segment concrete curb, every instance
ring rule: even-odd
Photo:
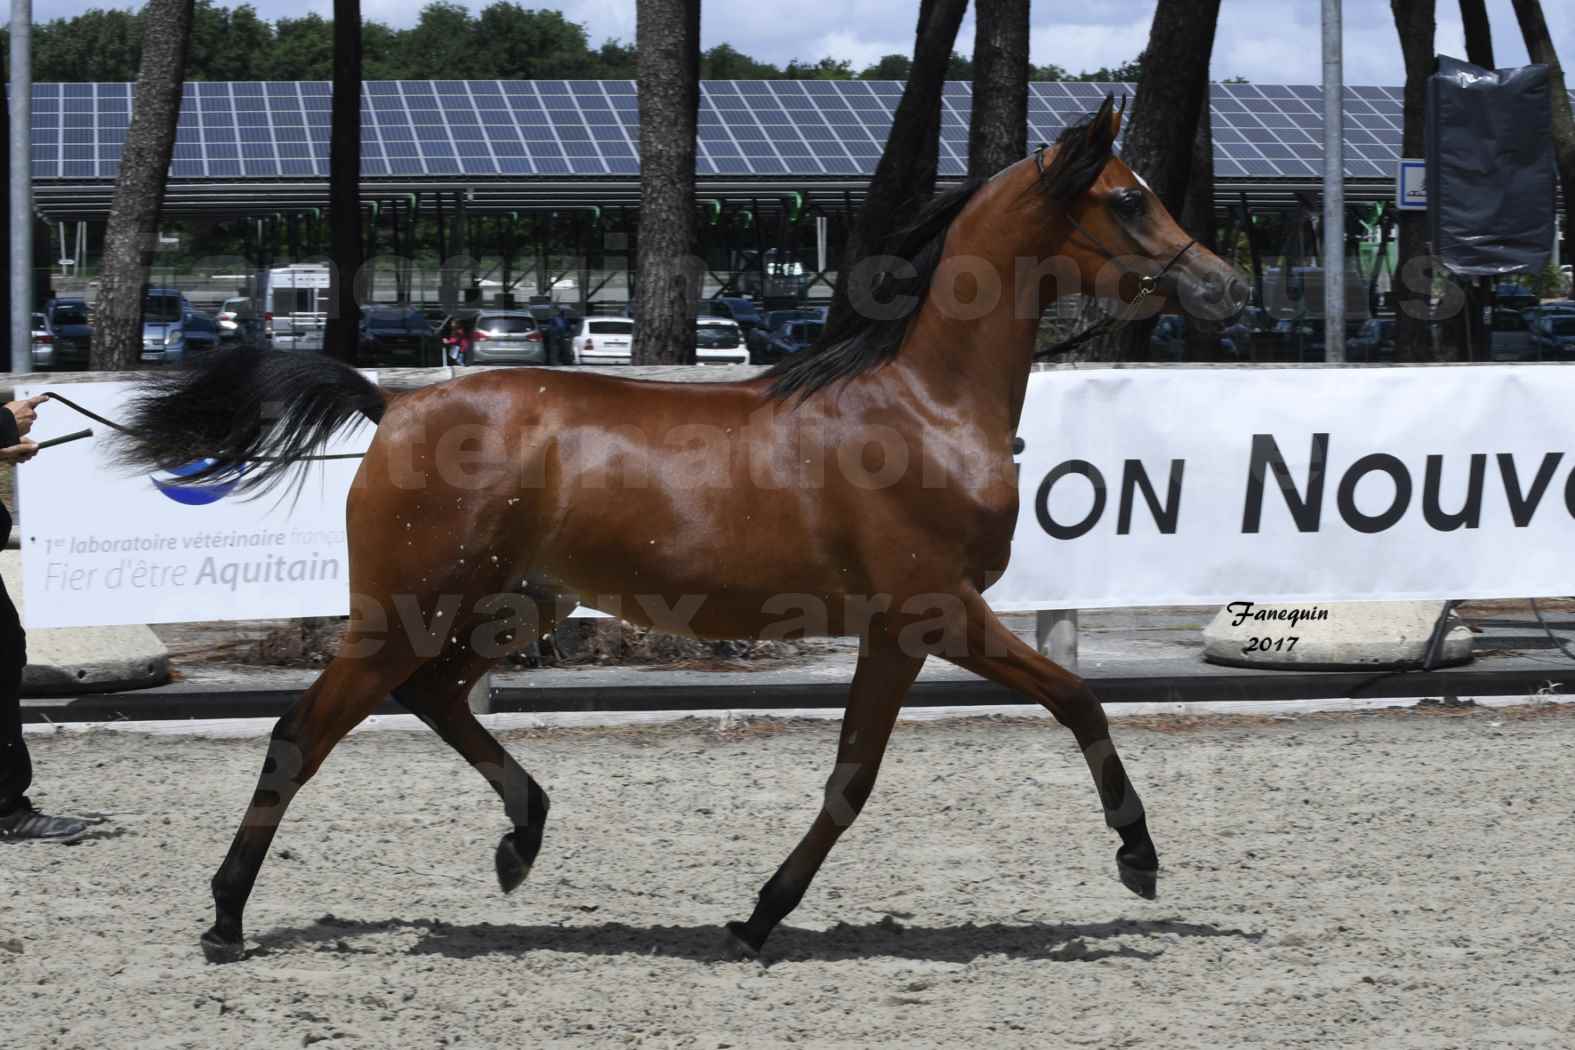
[[[722,709],[628,712],[571,712],[481,715],[477,719],[492,732],[540,729],[607,728],[670,725],[684,722],[713,723],[718,730],[748,719],[772,719],[837,722],[843,717],[841,708],[776,708],[743,710]],[[1290,716],[1319,713],[1348,713],[1416,706],[1419,697],[1370,699],[1335,698],[1304,701],[1241,701],[1104,705],[1111,719],[1162,715],[1179,716]],[[268,737],[275,723],[272,718],[239,718],[162,721],[125,721],[24,726],[24,732],[31,736],[109,732],[211,739],[247,739]],[[898,721],[929,722],[997,717],[1008,718],[1049,719],[1049,714],[1039,705],[991,705],[904,709]],[[430,732],[429,728],[413,715],[372,715],[351,732]],[[1520,696],[1460,697],[1458,702],[1488,709],[1516,707],[1534,703],[1573,704],[1575,697]]]
[[[1492,670],[1480,666],[1431,672],[1309,673],[1277,672],[1090,678],[1086,679],[1103,702],[1123,708],[1158,703],[1238,702],[1288,703],[1331,699],[1412,699],[1422,696],[1531,696],[1559,690],[1575,694],[1575,668]],[[849,688],[845,681],[794,681],[756,684],[701,684],[506,686],[493,690],[492,713],[539,715],[563,713],[816,709],[842,709]],[[52,723],[247,718],[277,718],[301,696],[302,688],[189,691],[168,687],[148,691],[22,700],[24,723]],[[1021,695],[980,679],[918,681],[909,691],[908,709],[947,708],[984,709],[1018,704]],[[377,714],[397,714],[402,710],[390,701],[379,708]]]

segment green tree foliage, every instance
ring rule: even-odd
[[[332,80],[334,57],[332,23],[317,14],[308,14],[297,18],[282,18],[275,25],[275,39],[270,52],[267,80]],[[216,76],[209,76],[205,70],[202,79],[224,79]]]
[[[510,0],[496,0],[477,13],[451,0],[436,0],[423,7],[415,25],[401,30],[372,20],[362,24],[365,79],[634,79],[636,67],[635,47],[612,38],[593,48],[585,28],[556,10],[528,8]],[[216,0],[196,0],[188,80],[332,80],[333,70],[332,21],[312,13],[267,22],[250,3],[228,8]],[[39,82],[130,81],[137,79],[143,26],[139,12],[108,8],[34,25],[34,75]],[[907,81],[913,63],[908,55],[891,54],[860,70],[841,58],[797,59],[783,67],[756,59],[727,44],[716,45],[701,55],[703,79],[850,79]],[[1139,62],[1075,74],[1055,64],[1031,68],[1032,80],[1136,81]],[[947,79],[972,80],[972,58],[954,53],[947,68]]]
[[[373,21],[363,22],[362,35],[363,80],[382,80],[401,79],[404,72],[401,34],[385,24]]]
[[[486,52],[475,52],[474,23],[468,9],[458,4],[440,0],[423,8],[415,26],[401,34],[401,61],[404,79],[466,79],[480,75],[473,63],[488,61]]]
[[[853,79],[855,75],[850,62],[827,57],[813,63],[794,60],[781,73],[786,79],[809,80],[838,80]]]
[[[701,79],[779,79],[783,74],[779,67],[759,62],[727,44],[720,44],[701,54]]]
[[[859,74],[859,78],[865,80],[885,80],[906,81],[911,71],[912,61],[910,56],[903,54],[890,54],[884,56]]]
[[[71,19],[59,19],[35,25],[33,31],[34,79],[40,82],[63,81],[134,81],[137,77],[141,56],[142,22],[139,16],[127,10],[91,10]]]
[[[514,3],[498,1],[484,9],[476,20],[473,31],[475,49],[470,57],[471,62],[480,62],[481,71],[471,74],[490,78],[551,79],[594,78],[600,74],[595,55],[590,49],[585,28],[564,18],[560,12],[551,10],[527,10]]]
[[[267,79],[275,35],[274,27],[260,18],[252,6],[244,4],[232,10],[218,6],[210,0],[200,0],[194,6],[189,67],[193,73],[186,79],[201,79],[241,81]]]
[[[599,77],[603,79],[636,79],[637,69],[637,55],[635,47],[612,38],[602,44],[596,55],[600,70]]]

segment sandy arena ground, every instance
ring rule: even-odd
[[[95,837],[75,847],[0,846],[0,1015],[4,1047],[430,1046],[871,1047],[1568,1047],[1575,1032],[1575,907],[1569,900],[1575,711],[1544,708],[1117,725],[1116,737],[1145,796],[1164,867],[1157,904],[1122,890],[1088,776],[1066,733],[1048,723],[979,721],[900,726],[874,800],[760,963],[720,960],[718,924],[746,915],[756,890],[807,826],[834,753],[831,725],[511,733],[508,745],[551,791],[555,808],[532,880],[510,899],[496,890],[490,854],[506,823],[485,784],[430,734],[360,733],[343,744],[291,811],[247,914],[252,956],[227,968],[204,964],[196,940],[209,919],[207,884],[253,784],[261,743],[109,734],[34,738],[42,804],[55,812],[103,811]]]

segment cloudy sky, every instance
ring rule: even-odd
[[[801,0],[786,7],[778,3],[710,3],[703,6],[702,31],[704,47],[726,42],[751,55],[780,64],[795,58],[813,60],[829,54],[864,66],[884,54],[911,51],[916,0]],[[1320,0],[1223,0],[1212,74],[1217,78],[1243,76],[1260,83],[1306,83],[1320,81]],[[1074,71],[1114,65],[1133,57],[1144,44],[1156,0],[1038,0],[1033,11],[1032,58],[1036,64],[1057,64]],[[1344,0],[1347,83],[1398,84],[1404,79],[1396,36],[1387,0]],[[594,43],[610,36],[632,41],[635,29],[634,0],[566,0],[556,6],[588,28]],[[1510,0],[1488,0],[1499,66],[1519,65],[1527,61]],[[1542,0],[1557,48],[1566,67],[1575,66],[1575,4],[1567,0]],[[1458,7],[1455,0],[1438,0],[1438,52],[1465,57]],[[413,22],[421,0],[362,0],[363,15],[397,25]],[[332,0],[253,0],[253,5],[267,19],[314,10],[330,16]],[[93,0],[33,0],[36,20],[72,15],[89,7],[138,6]],[[958,51],[971,52],[973,29],[971,11],[959,37]],[[521,0],[524,7],[538,6],[539,0]],[[783,33],[789,23],[797,32]]]

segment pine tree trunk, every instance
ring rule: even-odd
[[[637,0],[637,24],[641,202],[638,222],[634,362],[642,364],[686,364],[694,361],[694,312],[699,290],[698,218],[695,197],[696,132],[699,97],[700,0]]]
[[[10,245],[9,158],[8,154],[5,164],[8,178],[4,199],[0,201],[0,244]],[[12,317],[9,272],[0,277],[0,323],[9,327]],[[0,140],[8,150],[10,139],[9,106],[6,101],[0,100]],[[9,46],[0,49],[0,83],[9,86]],[[0,363],[7,371],[11,367],[9,353]]]
[[[335,61],[331,115],[329,177],[329,213],[332,260],[330,299],[332,307],[324,332],[324,353],[354,365],[358,347],[359,309],[355,284],[363,262],[363,247],[360,185],[361,173],[361,117],[362,67],[360,0],[334,0],[334,43]]]
[[[836,327],[843,312],[851,309],[847,285],[857,264],[868,256],[879,254],[886,241],[918,204],[933,193],[945,75],[967,0],[922,0],[918,21],[913,64],[881,157],[869,185],[866,198],[850,229],[830,310],[832,316],[828,327]]]
[[[1399,242],[1393,290],[1396,307],[1395,360],[1403,363],[1437,360],[1429,330],[1430,290],[1433,269],[1427,258],[1427,213],[1403,210],[1398,217]],[[1407,72],[1403,100],[1402,157],[1419,158],[1425,155],[1426,84],[1434,63],[1435,28],[1435,0],[1390,0]]]
[[[1489,17],[1485,0],[1459,0],[1468,62],[1489,70],[1496,68]]]
[[[1553,138],[1556,160],[1562,186],[1565,214],[1564,231],[1567,236],[1575,235],[1575,116],[1571,109],[1565,76],[1545,20],[1539,0],[1512,0],[1528,53],[1533,62],[1550,66],[1553,115]]]
[[[193,17],[193,0],[150,0],[143,9],[144,40],[131,122],[124,146],[105,237],[91,357],[93,368],[101,370],[130,370],[140,367],[144,286],[156,246],[160,214],[177,131]]]
[[[1484,277],[1473,280],[1468,278],[1457,279],[1465,296],[1466,307],[1457,328],[1456,342],[1464,338],[1469,359],[1482,360],[1489,358],[1492,336],[1491,327],[1486,318],[1487,310],[1492,298],[1492,280]],[[1496,69],[1490,22],[1485,0],[1459,0],[1468,62],[1486,69]]]
[[[1199,247],[1218,253],[1217,227],[1211,111],[1205,93],[1205,101],[1200,111],[1193,149],[1185,206],[1181,214],[1181,224],[1190,236],[1196,238]],[[1204,317],[1188,316],[1185,324],[1186,360],[1197,362],[1218,360],[1220,341],[1225,325],[1222,321]]]
[[[1184,215],[1200,122],[1208,103],[1208,77],[1220,5],[1219,0],[1160,0],[1156,9],[1147,46],[1141,61],[1141,78],[1121,149],[1121,158],[1144,177],[1173,217]],[[1154,319],[1128,324],[1113,337],[1115,353],[1123,360],[1142,361],[1150,359]]]
[[[1027,155],[1026,137],[1029,58],[1030,0],[977,0],[972,109],[970,123],[968,168],[970,176],[987,177]]]

